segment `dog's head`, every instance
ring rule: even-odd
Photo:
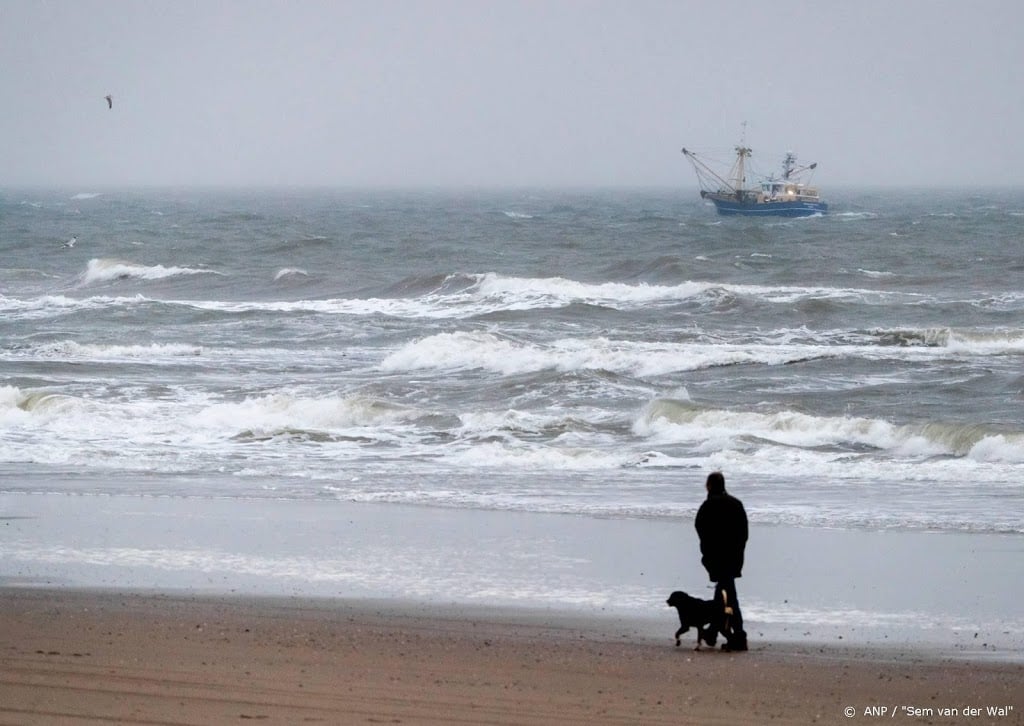
[[[677,607],[675,608],[685,607],[691,598],[688,594],[682,591],[673,591],[670,595],[666,602],[669,607]]]
[[[679,636],[683,633],[689,632],[690,627],[689,618],[687,617],[688,603],[691,598],[685,592],[679,591],[673,591],[670,595],[666,602],[668,606],[676,608],[678,612],[681,626],[676,633],[676,644],[679,645]]]

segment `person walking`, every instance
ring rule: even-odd
[[[728,651],[747,651],[747,640],[735,586],[735,579],[741,577],[748,534],[748,520],[742,502],[726,492],[724,475],[720,472],[712,472],[706,479],[707,497],[698,510],[695,520],[695,525],[700,542],[702,561],[711,581],[716,583],[715,602],[722,603],[725,594],[725,606],[733,611],[729,618],[730,632],[723,632],[727,639],[721,648]]]

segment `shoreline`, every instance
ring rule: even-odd
[[[675,614],[664,601],[677,588],[706,599],[712,595],[691,523],[661,520],[594,518],[558,514],[454,509],[339,501],[264,500],[0,493],[0,585],[259,597],[276,596],[342,601],[418,603],[427,608],[493,608],[508,615],[565,613],[569,617],[615,623],[635,637],[657,641],[675,629]],[[1024,661],[1024,537],[1006,535],[805,529],[754,524],[739,595],[751,640],[766,643],[824,644],[904,649],[969,659]]]
[[[560,613],[529,613],[488,608],[294,597],[261,597],[65,588],[47,589],[4,586],[0,588],[0,721],[23,723],[78,723],[112,721],[207,724],[256,719],[274,723],[640,723],[765,724],[850,723],[844,709],[854,708],[857,720],[872,720],[870,709],[898,706],[931,709],[927,719],[906,710],[886,719],[909,723],[962,724],[963,716],[943,716],[938,709],[981,708],[969,723],[1021,724],[1024,714],[1019,687],[1024,680],[1024,664],[968,661],[895,649],[753,642],[751,652],[735,654],[673,646],[668,632],[659,644],[604,621]],[[989,708],[1006,708],[1004,715],[986,715]]]

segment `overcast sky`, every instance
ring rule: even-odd
[[[786,149],[819,163],[816,184],[1024,185],[1024,3],[1019,0],[824,0],[789,3],[702,0],[593,2],[582,0],[235,1],[195,0],[0,0],[0,184],[114,185],[145,184],[485,186],[640,185],[696,186],[680,148],[728,149],[739,140],[742,121],[760,168],[770,172]]]

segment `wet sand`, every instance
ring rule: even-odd
[[[641,637],[659,639],[673,621],[664,599],[677,588],[707,599],[712,595],[691,521],[578,517],[536,513],[452,509],[338,501],[256,500],[193,497],[24,495],[0,494],[0,586],[16,586],[387,601],[569,612],[584,618],[618,618]],[[1024,536],[990,534],[832,530],[754,525],[739,593],[750,635],[759,643],[801,642],[946,652],[960,656],[1024,661]]]
[[[148,723],[173,724],[277,723],[532,724],[806,724],[817,723],[1024,724],[1024,664],[958,659],[930,651],[752,641],[750,653],[694,652],[689,641],[674,648],[668,626],[663,641],[632,632],[623,624],[562,614],[363,600],[197,596],[126,591],[7,587],[0,590],[0,724]]]

